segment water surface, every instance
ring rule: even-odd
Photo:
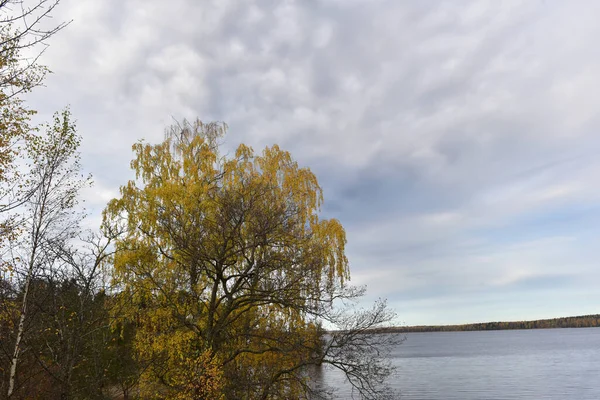
[[[459,332],[408,333],[404,342],[393,351],[392,360],[397,370],[391,381],[392,387],[400,391],[401,398],[407,400],[533,399],[555,399],[600,400],[600,328],[579,328],[573,329],[513,330],[495,331]],[[322,372],[322,382],[337,388],[338,399],[351,399],[351,389],[342,374],[325,368]]]

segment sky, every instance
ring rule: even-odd
[[[90,215],[88,225],[97,226],[102,208],[133,175],[130,170],[131,145],[141,139],[154,144],[163,140],[165,127],[182,118],[225,121],[230,127],[223,146],[230,151],[243,142],[258,150],[277,143],[315,173],[324,190],[323,218],[337,218],[345,225],[352,284],[367,285],[367,296],[358,304],[366,307],[377,298],[385,298],[397,314],[396,324],[412,325],[534,319],[600,313],[600,112],[600,46],[600,2],[591,0],[423,1],[346,0],[256,1],[63,0],[53,14],[55,22],[72,20],[71,24],[52,38],[41,60],[54,72],[28,97],[29,107],[39,110],[38,119],[46,119],[69,104],[82,138],[83,167],[94,176],[95,186],[84,193]]]

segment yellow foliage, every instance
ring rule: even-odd
[[[146,374],[147,387],[160,380],[183,393],[195,392],[192,375],[220,390],[228,398],[270,398],[272,392],[289,398],[298,397],[302,384],[289,377],[318,344],[315,338],[316,328],[305,318],[349,278],[345,232],[338,220],[322,220],[318,216],[323,199],[322,191],[314,174],[307,168],[300,167],[290,154],[275,145],[256,155],[251,147],[241,144],[232,158],[222,157],[218,151],[218,141],[225,131],[225,125],[194,123],[173,128],[163,143],[156,145],[137,143],[132,147],[136,156],[131,165],[137,177],[121,188],[121,197],[111,201],[105,211],[105,228],[125,230],[125,235],[116,243],[115,278],[128,295],[127,316],[137,322],[136,348],[141,359],[156,361]]]

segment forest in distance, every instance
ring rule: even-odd
[[[572,328],[577,328],[600,327],[600,314],[587,315],[525,321],[502,321],[452,325],[431,325],[409,326],[398,326],[383,328],[379,328],[372,331],[379,333],[408,333],[431,332],[475,331],[502,330],[533,329]]]

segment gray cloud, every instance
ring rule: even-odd
[[[53,39],[43,59],[55,73],[30,99],[42,119],[69,102],[84,136],[83,162],[96,179],[97,187],[86,195],[95,214],[129,177],[130,145],[141,138],[154,143],[162,138],[164,126],[182,117],[225,120],[231,128],[225,146],[230,150],[243,141],[258,149],[277,142],[316,173],[325,190],[324,216],[339,218],[347,228],[354,282],[369,284],[369,297],[387,296],[408,324],[518,318],[587,313],[598,300],[597,274],[591,266],[598,255],[589,244],[598,237],[599,168],[600,122],[595,108],[600,101],[600,55],[593,39],[600,34],[597,2],[519,1],[498,2],[320,1],[189,2],[64,0],[56,17],[75,21]]]

